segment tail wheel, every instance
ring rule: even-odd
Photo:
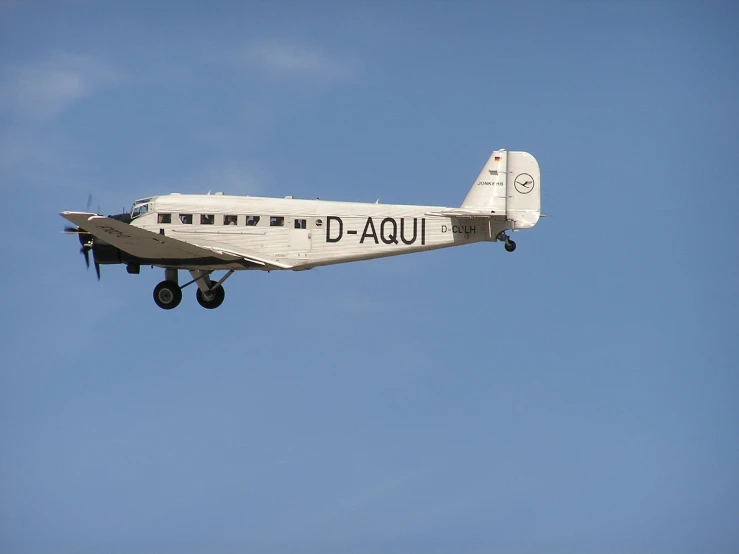
[[[516,248],[516,243],[512,240],[507,240],[504,246],[505,250],[508,252],[513,252]]]
[[[223,302],[225,298],[225,291],[223,286],[219,286],[204,293],[198,288],[196,294],[197,302],[203,307],[207,309],[214,309],[220,306]],[[211,281],[211,287],[213,284]]]
[[[182,299],[182,292],[179,286],[175,281],[166,280],[159,283],[155,288],[153,294],[154,300],[158,307],[162,309],[169,310],[178,306]]]

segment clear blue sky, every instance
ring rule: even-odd
[[[739,551],[739,266],[736,163],[739,158],[739,8],[737,2],[378,2],[350,3],[34,2],[0,2],[0,185],[4,197],[0,239],[5,290],[0,305],[0,551],[7,553],[356,552],[417,553],[733,553]],[[458,206],[493,148],[531,151],[541,164],[544,218],[534,230],[518,234],[515,255],[489,244],[297,273],[244,273],[229,280],[225,305],[211,313],[200,308],[190,293],[173,313],[157,309],[150,294],[163,272],[147,268],[132,277],[121,267],[104,267],[101,283],[84,266],[76,237],[64,236],[58,211],[84,209],[89,192],[104,213],[116,213],[136,198],[170,191],[248,194]]]

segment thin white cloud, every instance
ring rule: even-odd
[[[307,78],[328,79],[333,81],[346,79],[352,77],[356,72],[356,63],[332,58],[315,47],[303,46],[288,42],[272,40],[263,40],[253,43],[246,51],[246,61],[278,76],[292,78]]]
[[[57,52],[45,60],[7,65],[0,70],[0,113],[17,119],[26,120],[45,121],[59,116],[73,105],[100,90],[121,82],[122,78],[120,72],[99,60],[89,56]]]

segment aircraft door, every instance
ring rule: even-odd
[[[288,222],[289,228],[289,248],[294,253],[301,254],[310,252],[312,243],[312,231],[309,227],[311,222],[309,218],[304,218],[299,216],[297,217],[289,218]]]

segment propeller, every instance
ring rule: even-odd
[[[85,230],[79,229],[78,235],[81,246],[80,252],[83,256],[85,261],[86,266],[89,270],[90,264],[90,258],[89,254],[93,247],[93,242],[94,238],[91,234],[84,231]],[[95,260],[94,264],[98,280],[100,280],[100,270],[99,265]]]
[[[90,258],[89,254],[93,247],[93,243],[94,239],[93,235],[80,227],[76,226],[65,226],[63,232],[66,234],[76,234],[81,245],[80,252],[84,258],[86,266],[89,270],[90,264]],[[86,207],[86,211],[89,212],[93,198],[91,192],[88,196]],[[100,280],[100,267],[96,260],[94,263],[97,279]]]
[[[77,235],[81,246],[80,252],[83,256],[87,268],[89,269],[90,265],[90,251],[92,251],[92,255],[96,276],[100,281],[101,273],[100,263],[122,263],[120,256],[121,251],[111,245],[107,244],[103,240],[97,239],[89,232],[85,229],[81,227],[72,225],[64,226],[63,233]],[[124,209],[122,213],[106,216],[121,223],[130,224],[132,220],[131,214]],[[86,210],[89,215],[93,200],[92,194],[88,194]],[[98,213],[100,213],[100,208],[98,205]]]
[[[90,247],[86,245],[83,245],[80,251],[80,253],[82,253],[85,260],[86,266],[89,270],[90,263],[89,262],[89,253]]]

